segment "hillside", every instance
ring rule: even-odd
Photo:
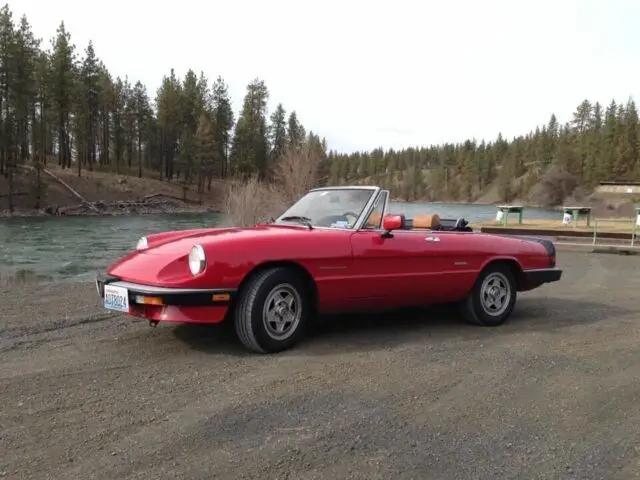
[[[77,171],[61,168],[53,162],[45,168],[86,200],[98,208],[94,209],[86,205],[68,188],[60,182],[43,172],[39,175],[41,181],[39,206],[37,210],[38,198],[37,177],[34,169],[28,164],[14,170],[13,201],[14,215],[53,214],[63,215],[172,212],[218,210],[225,186],[219,181],[212,181],[211,190],[206,189],[201,197],[191,185],[185,189],[178,181],[163,181],[147,176],[140,178],[134,175],[118,174],[106,171],[83,171],[79,178]],[[4,215],[8,215],[9,203],[8,195],[9,187],[7,178],[0,176],[0,212]]]
[[[457,143],[399,150],[376,150],[351,154],[329,153],[329,183],[353,183],[367,179],[384,185],[391,190],[394,197],[409,200],[427,200],[495,203],[521,202],[548,207],[557,206],[567,201],[602,200],[602,196],[590,197],[601,181],[640,181],[640,125],[637,106],[632,98],[625,103],[617,103],[614,99],[605,107],[598,102],[583,101],[573,114],[570,122],[561,124],[553,114],[545,125],[510,140],[504,138],[499,133],[493,141],[470,139]],[[637,201],[630,197],[624,197],[624,201]]]

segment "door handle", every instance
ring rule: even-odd
[[[440,238],[438,237],[430,236],[425,238],[425,241],[430,242],[439,242],[440,240]]]

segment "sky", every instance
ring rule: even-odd
[[[90,40],[112,74],[144,82],[152,99],[162,79],[173,68],[181,78],[190,67],[197,73],[203,71],[211,81],[221,74],[229,85],[235,112],[240,110],[247,83],[259,76],[270,90],[269,113],[280,101],[288,112],[294,110],[305,127],[326,138],[329,148],[347,153],[381,147],[385,149],[495,138],[500,131],[507,138],[526,133],[547,122],[553,112],[564,123],[584,98],[605,104],[640,97],[640,35],[633,33],[640,21],[640,0],[319,0],[247,0],[155,2],[136,0],[112,0],[102,3],[74,0],[20,0],[10,5],[16,20],[25,13],[36,34],[48,46],[62,20],[81,53]]]

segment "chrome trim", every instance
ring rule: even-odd
[[[113,286],[122,287],[137,293],[156,294],[203,294],[221,292],[232,292],[236,289],[215,288],[213,289],[188,288],[182,288],[160,287],[146,285],[123,281],[118,281],[107,284]]]
[[[374,191],[369,200],[362,210],[362,211],[358,219],[350,230],[353,231],[359,231],[368,215],[369,212],[375,203],[381,191],[380,187],[373,187]],[[363,189],[371,189],[371,187],[363,187]]]
[[[387,211],[390,200],[390,194],[389,190],[379,189],[378,193],[375,197],[375,199],[367,210],[363,215],[363,221],[368,218],[371,214],[379,196],[386,193],[386,197],[382,212],[381,219],[381,223]],[[357,231],[384,231],[383,227],[377,228],[371,228],[363,229],[361,224]]]
[[[320,187],[309,190],[306,194],[317,191],[338,190],[371,190],[373,191],[368,201],[363,208],[359,217],[351,228],[337,227],[327,227],[313,226],[313,229],[343,230],[346,231],[358,231],[361,227],[367,215],[364,213],[369,211],[376,200],[381,190],[379,186],[334,186],[330,187]],[[284,214],[281,214],[275,221],[277,222]],[[308,228],[303,225],[299,225],[304,228]]]
[[[343,189],[354,190],[352,189],[361,190],[380,190],[380,186],[368,186],[354,185],[352,186],[346,185],[342,186],[335,186],[319,187],[309,190],[307,193],[315,191],[334,190],[339,190]]]

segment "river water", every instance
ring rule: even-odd
[[[222,224],[224,220],[218,215],[210,213],[197,214],[147,215],[135,216],[51,218],[47,217],[0,219],[0,277],[34,275],[61,281],[78,281],[93,278],[97,270],[102,270],[124,253],[134,248],[139,236],[159,231],[214,226]],[[470,223],[495,218],[496,210],[494,206],[477,205],[417,204],[391,203],[393,213],[404,213],[411,216],[421,213],[437,212],[443,218],[465,217]],[[527,218],[558,218],[558,212],[527,208],[525,214]]]

